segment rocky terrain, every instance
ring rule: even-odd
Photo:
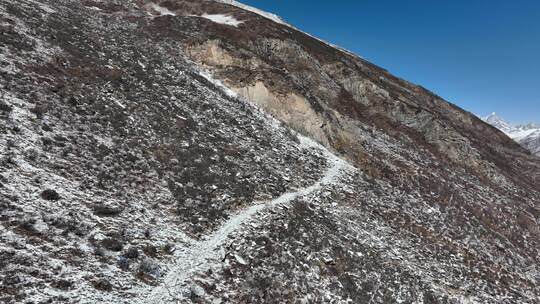
[[[0,0],[0,303],[537,303],[540,297],[540,161],[500,131],[419,86],[409,83],[346,51],[327,44],[286,24],[278,17],[232,1],[68,0]]]
[[[482,119],[488,123],[500,130],[535,155],[540,156],[540,126],[534,123],[525,124],[515,126],[510,124],[503,119],[499,117],[496,113],[493,113],[488,116]]]

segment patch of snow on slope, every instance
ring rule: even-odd
[[[123,109],[124,109],[127,107],[124,105],[119,101],[115,99],[113,99],[114,102]]]
[[[232,98],[237,98],[238,96],[236,93],[229,88],[225,86],[222,82],[213,78],[211,74],[201,69],[197,71],[201,76],[207,80],[212,83],[217,87],[221,89],[225,94]]]
[[[200,17],[207,19],[208,19],[216,23],[233,26],[236,27],[244,22],[245,21],[240,21],[231,16],[220,14],[205,14]]]
[[[215,1],[231,5],[238,7],[247,11],[250,11],[268,19],[269,19],[277,23],[289,26],[291,26],[278,16],[274,14],[266,12],[250,6],[246,5],[234,0],[217,0]]]
[[[57,13],[55,12],[57,11],[53,9],[49,6],[45,4],[39,2],[35,0],[33,0],[29,1],[39,6],[39,8],[49,14]]]
[[[176,13],[175,13],[171,11],[165,7],[160,6],[156,4],[152,4],[152,9],[156,11],[158,13],[163,16],[167,15],[172,16],[176,16]]]
[[[314,36],[307,33],[287,23],[280,17],[272,13],[266,12],[256,8],[246,5],[234,0],[214,0],[217,2],[223,3],[235,6],[245,10],[250,11],[259,15],[275,22],[289,27],[305,34],[329,46],[345,53],[354,57],[362,58],[361,56],[357,55],[350,51],[336,45],[327,42]]]

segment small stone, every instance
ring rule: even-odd
[[[334,264],[334,260],[333,259],[329,257],[325,257],[323,260],[325,264]]]
[[[108,281],[104,279],[99,279],[94,281],[93,280],[92,284],[94,287],[96,289],[104,291],[112,291],[113,287],[113,285]]]
[[[55,288],[63,290],[68,290],[72,287],[73,283],[72,281],[64,280],[65,279],[60,279],[60,280],[53,282],[51,285]]]
[[[105,248],[112,251],[120,251],[123,249],[123,245],[121,241],[119,239],[113,238],[107,238],[102,241],[101,240],[101,245]]]
[[[139,257],[139,252],[137,248],[135,247],[130,247],[123,256],[129,259],[135,259]]]
[[[190,287],[190,289],[192,297],[199,297],[197,298],[203,297],[206,293],[204,289],[201,286],[194,284]]]
[[[245,266],[249,265],[249,263],[244,259],[240,256],[238,255],[234,255],[234,256],[238,263]]]
[[[1,101],[0,102],[0,111],[3,112],[11,112],[12,110],[12,106],[9,105]]]
[[[125,271],[128,271],[130,267],[130,263],[128,259],[126,257],[122,256],[120,256],[117,261],[117,264],[119,268]]]
[[[56,201],[60,199],[60,195],[54,190],[50,189],[46,189],[48,190],[44,190],[41,194],[41,197],[46,200],[52,201]]]
[[[119,215],[123,210],[123,208],[118,206],[111,206],[103,204],[98,204],[94,206],[93,207],[93,211],[95,215],[102,217],[111,217]]]

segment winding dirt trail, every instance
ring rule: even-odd
[[[323,185],[332,183],[342,172],[347,165],[344,161],[340,159],[321,146],[307,138],[300,137],[302,147],[310,149],[321,149],[324,153],[329,165],[329,167],[322,178],[311,186],[299,189],[296,191],[286,193],[272,200],[254,202],[252,206],[241,211],[234,215],[216,231],[200,241],[192,241],[190,248],[184,248],[182,252],[177,253],[175,264],[164,278],[162,283],[140,299],[139,303],[173,303],[183,298],[183,294],[189,286],[187,284],[192,276],[211,267],[220,262],[223,254],[219,249],[224,245],[228,237],[240,228],[243,224],[247,223],[259,212],[265,209],[270,208],[289,203],[297,198],[308,195],[316,191],[321,189]]]

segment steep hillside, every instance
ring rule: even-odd
[[[230,1],[60,0],[0,0],[0,302],[16,303],[536,303],[540,295],[540,192],[540,161],[496,129],[420,87],[397,78],[370,63],[294,29],[275,16]]]
[[[328,146],[332,147],[374,174],[386,178],[394,178],[396,183],[405,178],[408,184],[415,166],[391,156],[385,157],[386,164],[373,159],[382,154],[389,154],[371,144],[371,138],[384,134],[396,140],[396,149],[422,149],[448,165],[457,166],[466,171],[472,172],[480,179],[486,179],[500,185],[505,193],[503,178],[516,183],[526,183],[527,188],[538,184],[538,164],[531,160],[523,153],[522,162],[509,166],[515,153],[525,152],[499,133],[486,126],[480,119],[448,103],[422,88],[397,78],[380,68],[285,25],[235,7],[210,1],[166,1],[161,4],[179,15],[190,15],[186,18],[160,17],[167,28],[173,20],[198,29],[174,38],[182,42],[193,59],[211,70],[214,75],[234,90],[256,103],[301,133],[308,134]],[[232,16],[243,22],[237,26],[230,26],[195,16],[219,13]],[[532,184],[520,177],[525,169],[534,179]],[[504,168],[503,173],[497,172],[496,167]]]
[[[484,118],[484,122],[485,121],[503,132],[521,145],[535,155],[540,156],[540,127],[536,124],[532,123],[523,125],[519,125],[515,126],[510,124],[503,119],[499,117],[496,113],[492,113],[492,114]]]

